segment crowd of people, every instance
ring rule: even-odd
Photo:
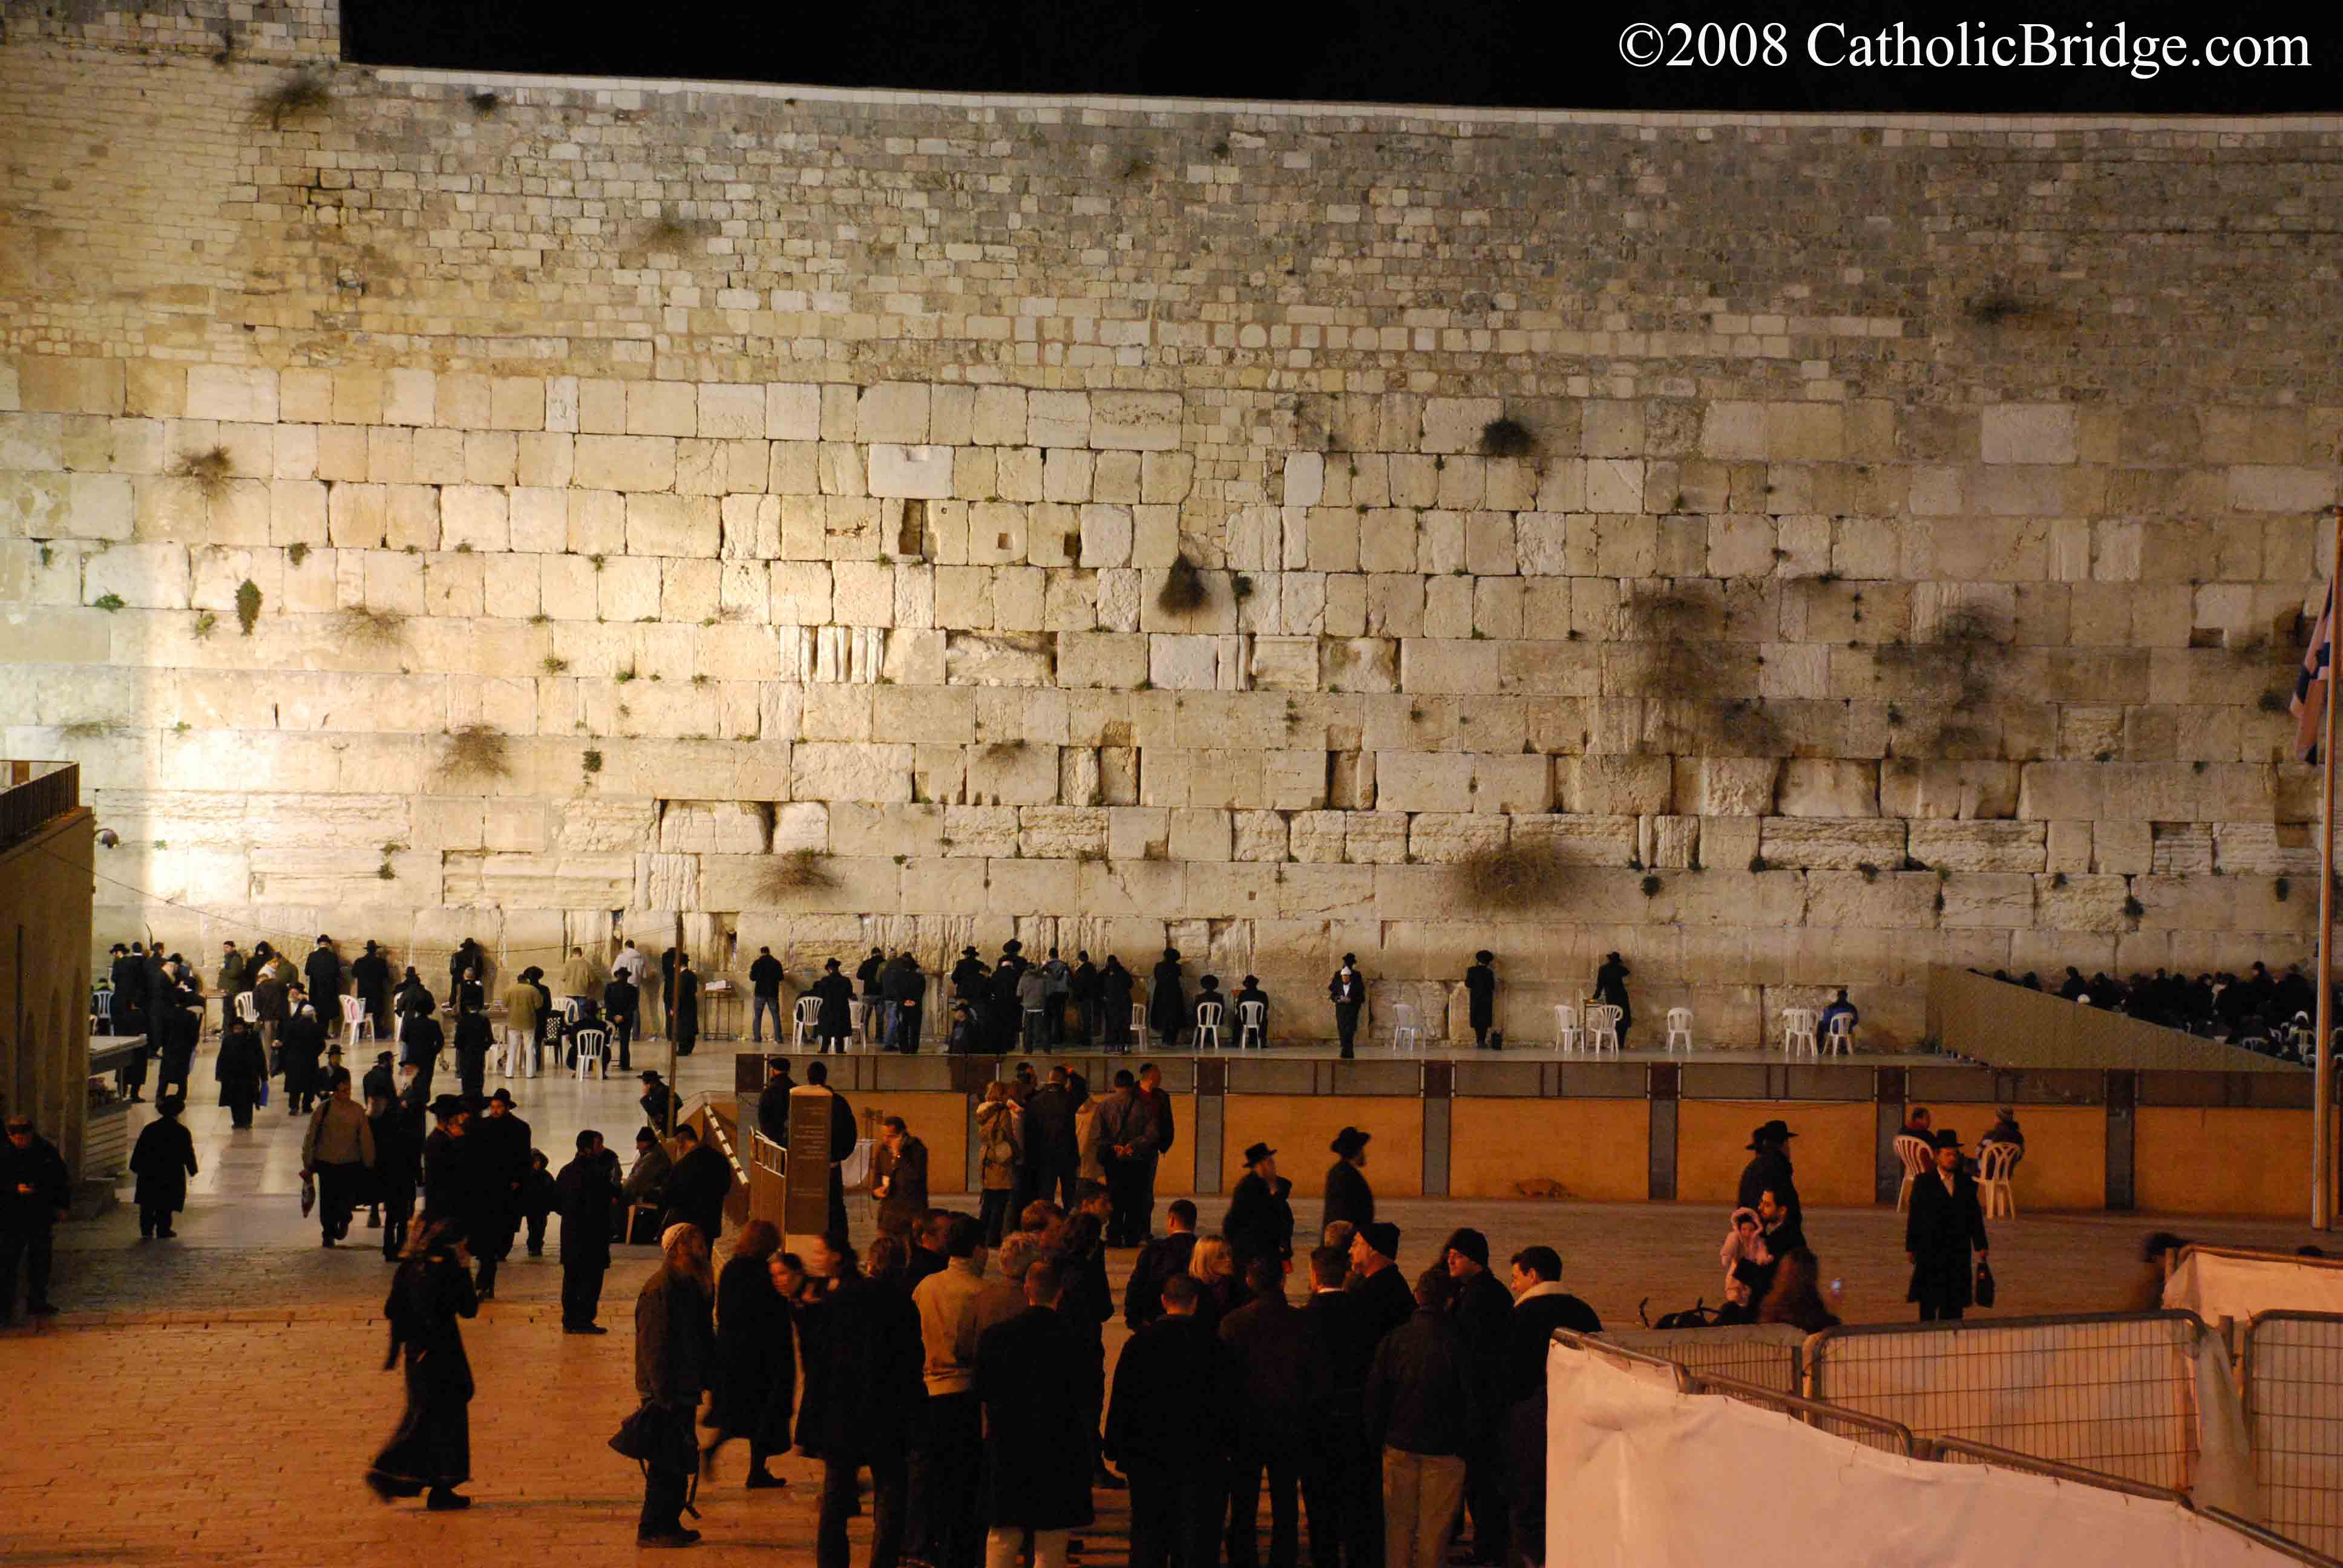
[[[2310,1061],[2318,987],[2294,964],[2275,976],[2258,960],[2242,976],[2227,971],[2200,971],[2193,977],[2162,968],[2117,980],[2101,970],[2087,978],[2072,965],[2053,988],[2034,970],[2015,977],[2004,969],[1992,971],[1992,979],[2076,1002],[2286,1060]]]

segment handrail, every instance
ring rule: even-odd
[[[1594,1336],[1557,1327],[1552,1333],[1552,1340],[1569,1348],[1662,1369],[1670,1374],[1679,1392],[1687,1392],[1686,1380],[1691,1374],[1681,1363],[1626,1348]]]
[[[2187,1321],[2199,1334],[2210,1332],[2199,1314],[2189,1309],[2163,1308],[2147,1312],[2116,1312],[2066,1314],[2046,1314],[1962,1320],[1843,1324],[1817,1332],[1808,1343],[1846,1338],[2087,1325],[2101,1323],[2135,1322],[2161,1319]]]
[[[2192,1255],[2201,1253],[2209,1256],[2250,1261],[2281,1262],[2291,1265],[2318,1269],[2343,1270],[2343,1258],[2307,1256],[2289,1251],[2278,1252],[2229,1245],[2192,1243],[2185,1244],[2173,1257],[2174,1269]]]
[[[1961,1454],[1996,1467],[2019,1470],[2148,1499],[2189,1505],[2187,1494],[2176,1489],[2165,1488],[1966,1439],[1948,1437],[1924,1437],[1916,1440],[1917,1457],[1942,1462],[1946,1453]]]
[[[1778,1408],[1784,1412],[1803,1418],[1809,1426],[1826,1421],[1865,1429],[1897,1442],[1906,1455],[1916,1454],[1919,1441],[1909,1429],[1898,1422],[1824,1402],[1784,1393],[1733,1378],[1685,1370],[1683,1379],[1687,1392],[1715,1392],[1747,1402]]]
[[[2193,1511],[2241,1534],[2275,1552],[2314,1568],[2343,1568],[2343,1562],[2297,1541],[2276,1533],[2266,1526],[2217,1507],[2192,1505]]]

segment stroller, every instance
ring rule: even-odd
[[[1713,1327],[1732,1321],[1719,1309],[1708,1308],[1704,1298],[1698,1298],[1693,1308],[1665,1313],[1654,1323],[1647,1314],[1648,1297],[1638,1302],[1638,1316],[1645,1328],[1662,1331]]]

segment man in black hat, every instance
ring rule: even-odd
[[[1769,1190],[1775,1194],[1778,1202],[1795,1217],[1802,1217],[1786,1142],[1796,1135],[1779,1119],[1767,1121],[1754,1130],[1747,1149],[1754,1154],[1739,1178],[1736,1206],[1755,1211],[1762,1195]]]
[[[1468,1021],[1474,1033],[1477,1049],[1490,1049],[1490,1032],[1493,1023],[1493,1003],[1496,986],[1493,951],[1483,950],[1475,953],[1473,964],[1466,970],[1463,980],[1468,1000]]]
[[[1235,1187],[1222,1229],[1240,1277],[1243,1277],[1253,1261],[1263,1261],[1281,1267],[1292,1253],[1293,1217],[1290,1203],[1291,1181],[1277,1175],[1275,1158],[1277,1151],[1263,1142],[1254,1142],[1243,1153],[1248,1173]]]
[[[769,1066],[769,1081],[759,1096],[757,1110],[757,1130],[769,1141],[786,1149],[789,1143],[788,1097],[796,1087],[789,1060],[785,1057],[775,1057]]]
[[[1326,1177],[1320,1234],[1337,1222],[1348,1222],[1356,1231],[1373,1222],[1375,1211],[1373,1192],[1363,1173],[1371,1134],[1347,1124],[1341,1131],[1330,1147],[1336,1158]]]
[[[679,1101],[671,1087],[664,1083],[657,1070],[646,1070],[639,1075],[639,1081],[646,1087],[639,1101],[647,1121],[663,1134],[669,1132],[680,1110]]]
[[[307,991],[315,1005],[321,1010],[330,1010],[336,1025],[339,1023],[339,1000],[343,980],[343,964],[328,936],[321,933],[304,962],[303,969]]]
[[[1236,1021],[1236,1039],[1240,1048],[1266,1049],[1269,1023],[1268,998],[1255,975],[1247,974],[1232,1000]],[[1260,1004],[1259,1032],[1251,1037],[1251,1045],[1246,1044],[1247,1008],[1249,1004]]]
[[[1914,1270],[1906,1300],[1917,1304],[1920,1321],[1960,1320],[1974,1298],[1971,1251],[1981,1263],[1987,1251],[1987,1240],[1975,1181],[1961,1169],[1962,1145],[1956,1131],[1942,1128],[1935,1135],[1935,1170],[1916,1179],[1910,1194],[1906,1251]]]
[[[852,1155],[860,1141],[859,1125],[849,1101],[841,1093],[828,1088],[828,1064],[819,1060],[809,1065],[806,1083],[809,1089],[821,1089],[830,1096],[827,1233],[842,1238],[847,1234],[848,1225],[841,1164]]]
[[[1506,1560],[1508,1507],[1503,1493],[1500,1440],[1506,1404],[1503,1392],[1513,1306],[1512,1294],[1488,1267],[1490,1252],[1484,1234],[1469,1226],[1453,1231],[1443,1247],[1443,1262],[1457,1286],[1452,1312],[1468,1359],[1475,1417],[1467,1439],[1465,1499],[1473,1528],[1472,1562],[1493,1568]]]
[[[441,1094],[431,1101],[427,1109],[436,1125],[424,1141],[422,1154],[424,1207],[418,1224],[425,1229],[442,1219],[457,1224],[460,1233],[469,1230],[476,1205],[467,1137],[471,1118],[467,1102],[454,1094]]]
[[[1329,983],[1328,993],[1333,1004],[1342,1056],[1344,1060],[1353,1059],[1355,1036],[1366,997],[1363,977],[1357,968],[1356,954],[1345,952],[1340,968]]]
[[[470,1131],[466,1139],[476,1163],[473,1181],[479,1201],[468,1244],[478,1264],[478,1289],[481,1300],[493,1299],[498,1267],[509,1251],[519,1223],[521,1189],[530,1168],[531,1131],[528,1123],[512,1113],[516,1105],[508,1089],[500,1087],[488,1099],[485,1116]]]

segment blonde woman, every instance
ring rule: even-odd
[[[1242,1293],[1235,1277],[1233,1253],[1225,1236],[1215,1232],[1199,1238],[1191,1255],[1188,1272],[1198,1281],[1201,1290],[1195,1314],[1198,1321],[1215,1332],[1221,1319],[1242,1303]]]
[[[989,1084],[975,1116],[981,1159],[980,1217],[986,1247],[998,1248],[1006,1231],[1011,1205],[1024,1163],[1021,1110],[1010,1097],[1008,1084],[997,1080]]]

